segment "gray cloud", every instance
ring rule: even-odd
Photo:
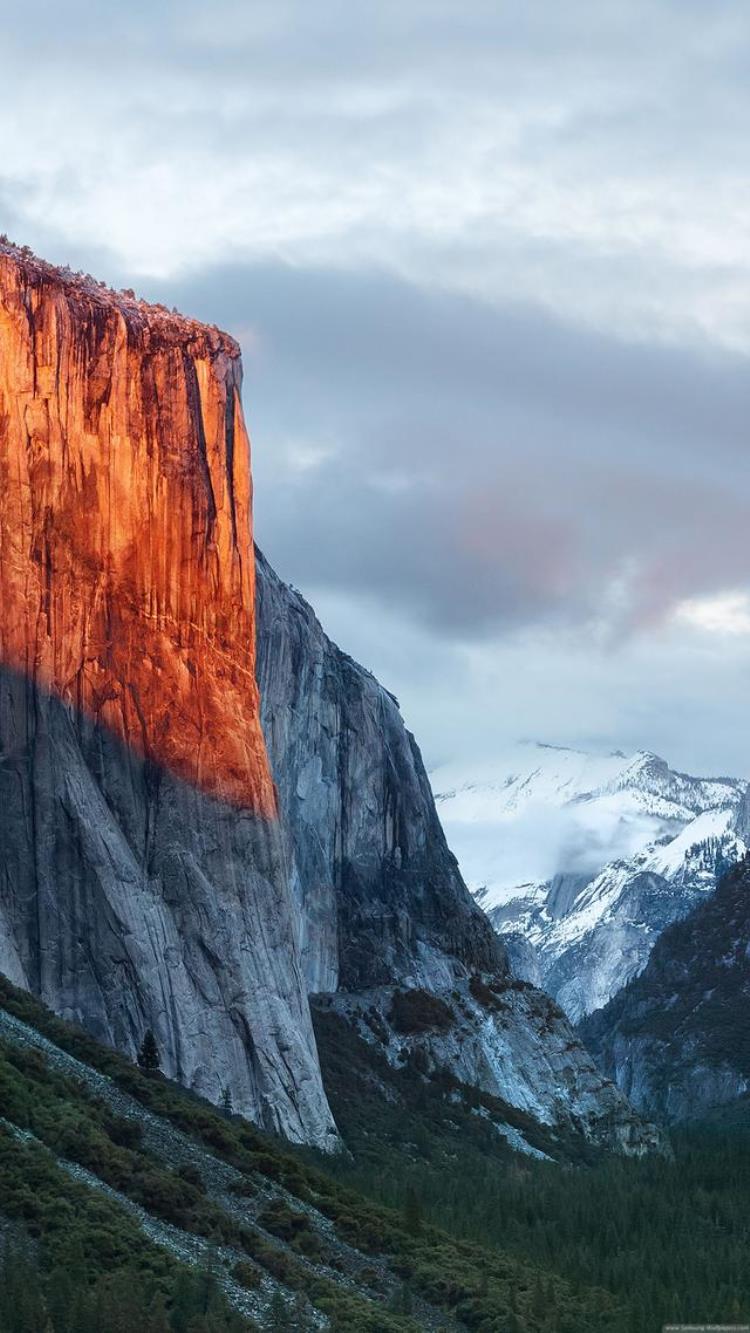
[[[247,343],[246,400],[254,435],[259,535],[293,580],[378,594],[407,613],[461,637],[549,619],[570,624],[600,620],[615,633],[665,616],[679,599],[750,582],[750,554],[746,538],[750,480],[743,464],[750,404],[750,380],[744,358],[725,353],[636,345],[565,325],[541,311],[517,305],[502,309],[452,295],[428,293],[382,274],[343,274],[268,266],[220,268],[166,290],[168,301],[226,322]]]
[[[310,594],[336,636],[395,687],[431,758],[476,754],[524,733],[559,742],[653,746],[686,768],[747,769],[739,731],[750,669],[750,636],[704,630],[716,617],[673,620],[681,603],[749,587],[747,430],[750,339],[749,26],[743,0],[571,0],[566,4],[485,0],[385,0],[366,11],[340,0],[226,0],[101,7],[88,0],[31,0],[4,13],[0,69],[0,227],[48,255],[231,327],[245,344],[247,410],[253,435],[258,534],[282,573]]]
[[[104,238],[122,263],[144,274],[168,275],[188,265],[215,261],[223,251],[254,261],[278,258],[352,269],[377,265],[422,282],[491,297],[541,301],[564,313],[642,335],[655,328],[673,337],[706,336],[749,348],[750,256],[746,242],[750,195],[745,167],[750,90],[746,77],[750,30],[741,0],[709,6],[691,1],[575,0],[554,10],[544,3],[383,3],[367,12],[332,0],[313,6],[296,1],[135,4],[103,14],[89,2],[31,0],[4,18],[0,71],[6,96],[0,116],[0,173],[20,196],[29,228],[46,221],[68,241],[97,248]]]

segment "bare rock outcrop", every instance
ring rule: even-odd
[[[240,406],[240,351],[228,336],[43,263],[3,243],[0,254],[0,967],[59,1011],[132,1054],[148,1027],[154,1028],[166,1072],[218,1101],[227,1087],[236,1108],[294,1139],[330,1144],[336,1135],[322,1086],[298,952],[295,914],[288,890],[276,799],[261,728],[254,668],[254,586],[249,449]]]
[[[405,727],[395,698],[326,636],[311,607],[278,577],[258,552],[258,666],[263,722],[283,818],[293,890],[299,907],[303,964],[308,986],[320,1011],[333,1010],[393,1063],[414,1057],[426,1076],[448,1074],[527,1113],[563,1137],[572,1132],[588,1142],[632,1155],[660,1147],[660,1134],[633,1112],[622,1093],[602,1076],[558,1006],[536,988],[513,982],[502,942],[466,888],[442,830],[418,746]],[[435,1029],[428,1020],[406,1038],[392,1019],[394,993],[404,994],[412,1007],[449,1016]]]

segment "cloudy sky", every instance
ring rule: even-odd
[[[333,0],[100,4],[3,1],[0,52],[0,229],[45,254],[228,327],[244,344],[246,409],[253,439],[257,535],[281,574],[311,598],[330,633],[393,689],[430,762],[482,762],[517,737],[593,747],[651,748],[687,770],[750,775],[750,365],[750,12],[745,0],[508,0],[381,0],[371,8]]]

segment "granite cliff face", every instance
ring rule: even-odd
[[[465,887],[440,827],[421,757],[391,695],[327,639],[310,608],[258,557],[258,661],[262,717],[255,678],[255,568],[250,519],[249,448],[239,401],[239,349],[226,335],[48,266],[0,242],[0,969],[99,1037],[133,1054],[148,1027],[154,1028],[166,1072],[217,1101],[228,1088],[235,1109],[291,1138],[330,1147],[337,1139],[321,1080],[306,991],[318,994],[390,1060],[415,1059],[425,1076],[442,1070],[557,1129],[637,1153],[657,1140],[599,1073],[560,1013],[541,992],[512,983],[500,941]],[[398,1006],[428,1017],[407,1034],[393,1017]],[[452,1014],[434,1029],[430,1016]]]
[[[0,413],[3,447],[0,463],[0,596],[0,660],[73,705],[147,759],[215,796],[264,816],[275,816],[275,801],[259,721],[253,657],[254,571],[250,510],[249,448],[239,398],[241,370],[238,346],[226,335],[83,281],[69,279],[31,258],[0,249]]]
[[[523,1111],[561,1135],[574,1133],[590,1141],[635,1154],[658,1146],[658,1135],[634,1114],[622,1095],[600,1074],[560,1010],[544,994],[510,976],[502,943],[466,888],[445,839],[418,747],[404,726],[395,698],[327,638],[308,603],[280,580],[259,552],[257,559],[258,621],[257,663],[263,722],[286,832],[293,891],[299,906],[304,971],[317,1010],[344,1018],[362,1040],[375,1044],[391,1064],[414,1059],[423,1075],[447,1075]],[[406,1027],[393,1017],[400,1006],[415,1017]]]
[[[458,967],[504,970],[503,948],[468,893],[443,835],[418,747],[404,725],[396,700],[365,670],[329,641],[310,606],[279,579],[259,551],[257,555],[258,621],[257,667],[264,729],[288,836],[292,886],[301,908],[304,968],[311,992],[360,989],[404,979],[416,985],[449,984]]]
[[[642,974],[603,1009],[589,1017],[580,1028],[606,1076],[613,1078],[640,1111],[674,1121],[697,1117],[719,1105],[728,1103],[750,1090],[750,1030],[747,1019],[750,992],[750,858],[746,858],[726,875],[712,896],[698,906],[686,919],[673,925],[661,935]]]
[[[250,512],[249,450],[239,399],[241,370],[237,345],[225,335],[42,263],[2,243],[0,257],[0,967],[63,1014],[86,1024],[96,1035],[133,1053],[149,1025],[155,1032],[167,1072],[217,1100],[228,1087],[235,1106],[268,1127],[323,1145],[336,1137],[321,1082],[299,958],[273,787],[260,722],[254,671],[254,566]]]

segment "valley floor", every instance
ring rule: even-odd
[[[616,1301],[617,1313],[611,1318],[602,1310],[600,1326],[628,1333],[654,1333],[665,1322],[743,1323],[750,1317],[750,1097],[714,1118],[672,1130],[673,1155],[651,1155],[638,1160],[590,1152],[585,1160],[552,1163],[504,1148],[470,1096],[448,1099],[407,1070],[390,1072],[371,1047],[328,1030],[318,1014],[316,1028],[327,1090],[341,1131],[353,1154],[332,1164],[336,1177],[374,1200],[406,1212],[417,1208],[424,1219],[457,1237],[537,1265],[540,1273],[560,1275],[572,1285],[603,1290]],[[534,1298],[552,1328],[567,1327],[552,1309],[553,1295],[545,1289]],[[381,1082],[387,1085],[387,1097],[376,1090]]]

